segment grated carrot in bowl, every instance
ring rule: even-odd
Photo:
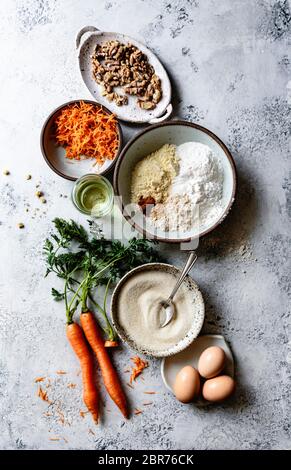
[[[59,115],[55,118],[55,132],[54,136],[58,144],[66,149],[66,157],[70,159],[80,160],[83,158],[95,158],[97,164],[103,164],[105,160],[112,160],[116,157],[119,144],[119,139],[118,128],[116,118],[113,114],[107,114],[100,106],[80,101],[82,102],[67,105],[61,110]]]

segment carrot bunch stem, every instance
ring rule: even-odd
[[[64,291],[60,292],[53,288],[52,293],[55,299],[65,301],[67,323],[71,324],[77,308],[81,303],[81,309],[84,313],[90,309],[89,301],[102,316],[104,325],[100,324],[109,341],[116,341],[116,334],[106,313],[106,304],[110,287],[113,283],[130,269],[146,262],[157,261],[158,257],[148,241],[141,239],[132,239],[126,246],[118,241],[112,241],[101,238],[89,237],[84,227],[72,221],[57,218],[53,220],[56,230],[45,243],[44,249],[46,257],[47,267],[46,275],[52,272],[64,281]],[[101,306],[93,294],[101,285],[105,286],[103,305]],[[75,251],[77,243],[79,251]]]

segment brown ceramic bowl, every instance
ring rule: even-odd
[[[147,238],[172,243],[186,243],[193,239],[196,240],[214,230],[225,218],[229,212],[234,201],[236,189],[236,173],[235,164],[229,151],[222,141],[213,133],[209,130],[199,125],[186,121],[178,121],[173,120],[153,125],[148,127],[132,138],[122,151],[116,163],[114,175],[114,188],[117,199],[124,216],[133,227]],[[215,153],[219,160],[223,169],[224,175],[222,204],[222,208],[217,219],[208,226],[196,227],[191,228],[188,232],[168,232],[150,227],[141,211],[136,209],[132,206],[130,208],[131,194],[131,175],[134,168],[138,161],[161,147],[165,144],[174,144],[179,145],[183,143],[192,141],[199,142],[209,146]]]
[[[68,105],[78,103],[81,101],[92,104],[97,107],[102,109],[106,114],[111,115],[112,113],[105,107],[96,102],[89,100],[74,100],[65,103],[55,109],[47,118],[42,128],[40,139],[40,145],[43,156],[46,162],[52,170],[60,176],[69,180],[75,181],[84,174],[93,173],[104,175],[110,171],[114,165],[120,153],[122,146],[122,131],[119,123],[117,120],[117,130],[119,138],[119,145],[114,160],[106,160],[102,166],[93,165],[96,161],[93,159],[75,160],[71,160],[65,157],[65,149],[57,144],[54,138],[54,122],[59,113]]]

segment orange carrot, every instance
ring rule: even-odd
[[[106,389],[112,399],[120,409],[126,419],[128,416],[128,411],[125,394],[122,389],[117,373],[112,364],[107,351],[104,345],[104,342],[93,314],[89,311],[81,314],[81,324],[87,339],[98,360]]]
[[[95,383],[94,378],[94,365],[93,358],[90,351],[82,330],[80,326],[76,323],[67,324],[67,336],[70,343],[80,362],[82,372],[83,390],[83,400],[88,409],[91,413],[95,422],[98,423],[98,405],[99,401],[98,398],[98,394]]]

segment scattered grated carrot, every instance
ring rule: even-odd
[[[59,409],[56,410],[56,411],[59,416],[59,422],[64,425],[65,423],[65,418],[63,412]]]
[[[143,411],[136,408],[134,411],[134,414],[137,415],[141,414],[142,412]]]
[[[126,383],[126,385],[132,389],[134,389],[134,387],[130,384],[132,383]]]
[[[153,402],[143,402],[143,405],[146,406],[153,404]]]
[[[72,383],[69,383],[67,386],[67,388],[76,388],[76,384]]]
[[[45,377],[39,377],[35,379],[34,382],[37,383],[41,382],[45,380]]]
[[[66,152],[66,157],[70,159],[80,160],[82,156],[86,158],[95,158],[97,164],[103,164],[105,160],[113,160],[116,156],[119,144],[119,138],[117,128],[117,122],[114,114],[108,114],[99,106],[94,104],[82,102],[69,105],[63,108],[58,116],[55,120],[55,136],[57,143],[65,148]]]
[[[88,412],[89,411],[84,411],[80,410],[79,413],[82,418],[86,417],[85,416]]]
[[[56,373],[59,375],[64,375],[68,373],[62,370],[58,370]]]
[[[56,437],[52,437],[54,438],[49,438],[50,441],[60,441],[60,438]]]
[[[49,377],[47,380],[46,388],[47,386],[47,388],[51,387],[51,381]]]
[[[49,402],[47,403],[51,403],[48,398],[47,393],[45,390],[43,390],[41,386],[39,386],[37,395],[44,401]]]
[[[132,372],[130,378],[130,383],[131,383],[136,380],[137,377],[142,373],[144,369],[148,367],[148,362],[144,360],[137,356],[131,358],[135,366],[132,368]]]
[[[88,429],[88,433],[89,433],[95,436],[95,435],[94,431],[90,428]]]
[[[151,395],[156,394],[156,392],[154,391],[145,391],[142,393],[147,394]]]

